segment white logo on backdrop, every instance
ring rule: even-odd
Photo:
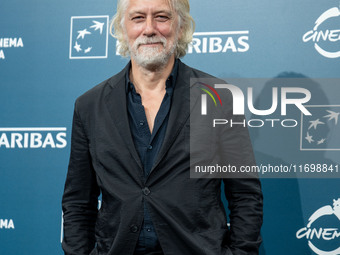
[[[0,60],[4,60],[5,58],[5,53],[3,49],[4,48],[23,48],[24,46],[23,41],[21,37],[17,38],[0,38]]]
[[[314,42],[314,46],[317,52],[323,56],[329,58],[336,58],[340,57],[340,51],[331,51],[323,49],[319,44],[322,42],[336,43],[336,42],[340,41],[340,31],[339,29],[329,30],[330,29],[324,30],[319,30],[320,25],[331,19],[336,18],[340,16],[340,10],[338,7],[334,7],[326,11],[316,20],[314,28],[303,35],[303,42],[307,42],[312,41]]]
[[[0,128],[0,149],[39,149],[37,148],[44,149],[49,148],[56,149],[54,148],[60,149],[65,148],[67,144],[66,137],[67,127],[39,127],[29,128],[7,127],[5,128]]]
[[[188,54],[195,53],[200,54],[211,53],[209,54],[218,53],[226,53],[247,52],[249,49],[249,31],[231,31],[209,32],[197,32],[193,34],[193,39],[191,43],[188,48]]]
[[[108,28],[109,16],[105,15],[103,16],[75,16],[71,17],[70,47],[69,58],[72,59],[92,59],[107,58],[108,54]]]
[[[0,219],[0,229],[15,229],[14,223],[13,219]]]
[[[300,150],[329,151],[333,150],[334,151],[340,150],[340,124],[339,120],[340,110],[340,105],[308,105],[307,108],[313,115],[309,116],[302,115],[301,125],[300,144]]]
[[[319,209],[312,214],[308,220],[307,226],[297,231],[296,236],[299,239],[306,238],[308,241],[308,245],[312,251],[319,255],[336,255],[340,254],[340,246],[337,248],[330,251],[325,251],[321,249],[316,247],[312,242],[314,240],[333,241],[340,238],[340,233],[338,228],[313,228],[312,226],[314,222],[323,217],[330,216],[335,216],[340,222],[340,198],[336,200],[333,198],[333,207],[329,205],[324,206]],[[340,243],[338,241],[333,243]]]

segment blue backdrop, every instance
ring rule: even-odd
[[[108,24],[116,9],[116,0],[85,1],[2,0],[0,7],[0,219],[0,254],[45,255],[63,254],[60,243],[62,232],[61,198],[66,175],[70,146],[70,135],[74,101],[82,93],[121,70],[128,61],[116,54],[116,40],[108,34]],[[262,87],[254,87],[255,99],[259,107],[268,108],[264,98],[276,77],[309,79],[310,83],[301,86],[311,90],[312,98],[309,102],[316,114],[324,109],[336,113],[340,112],[340,90],[339,86],[340,66],[340,13],[338,0],[260,1],[215,0],[211,1],[196,0],[191,2],[192,15],[196,22],[196,31],[190,53],[182,59],[187,64],[221,78],[234,79],[267,78]],[[263,242],[261,255],[280,255],[323,254],[340,255],[340,181],[337,175],[316,177],[311,174],[305,178],[262,178],[264,197],[264,224],[262,230]],[[287,129],[280,127],[250,128],[257,161],[279,165],[320,163],[336,169],[339,159],[340,142],[336,119],[330,121],[321,114],[320,120],[327,123],[327,146],[319,147],[306,144],[305,132],[311,132],[315,129],[302,129],[313,119],[302,119],[300,113],[293,109],[286,118],[298,120],[298,127]],[[249,118],[259,119],[248,113]]]

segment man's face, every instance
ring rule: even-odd
[[[173,11],[165,0],[129,0],[129,4],[125,13],[124,22],[126,33],[126,38],[128,42],[131,58],[139,65],[145,67],[161,65],[167,64],[169,60],[174,54],[176,44],[178,37],[178,19],[177,14]]]

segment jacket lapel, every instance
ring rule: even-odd
[[[190,80],[192,69],[187,66],[180,61],[179,60],[178,74],[173,94],[171,107],[167,129],[163,143],[151,171],[152,172],[161,161],[175,140],[189,118],[191,109],[190,102]],[[142,170],[143,168],[139,156],[135,148],[129,125],[127,107],[125,85],[125,77],[126,73],[129,69],[129,63],[120,73],[108,80],[111,89],[105,97],[105,103],[112,118],[114,124],[118,130],[133,158],[137,163]]]
[[[143,168],[140,159],[135,147],[131,133],[129,123],[127,108],[126,96],[125,85],[125,76],[129,69],[129,63],[122,71],[115,76],[108,80],[108,82],[110,85],[111,89],[105,98],[105,103],[107,107],[112,118],[114,124],[119,132],[131,154],[133,158],[137,163],[142,170]]]
[[[188,119],[190,114],[190,83],[191,69],[184,64],[179,60],[178,73],[174,90],[172,100],[168,124],[164,140],[161,148],[156,159],[151,171],[152,172],[157,166],[163,158],[177,137],[179,133],[184,126]]]

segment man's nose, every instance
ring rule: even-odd
[[[150,37],[155,35],[156,33],[156,23],[151,16],[146,19],[145,26],[143,34],[146,36]]]

